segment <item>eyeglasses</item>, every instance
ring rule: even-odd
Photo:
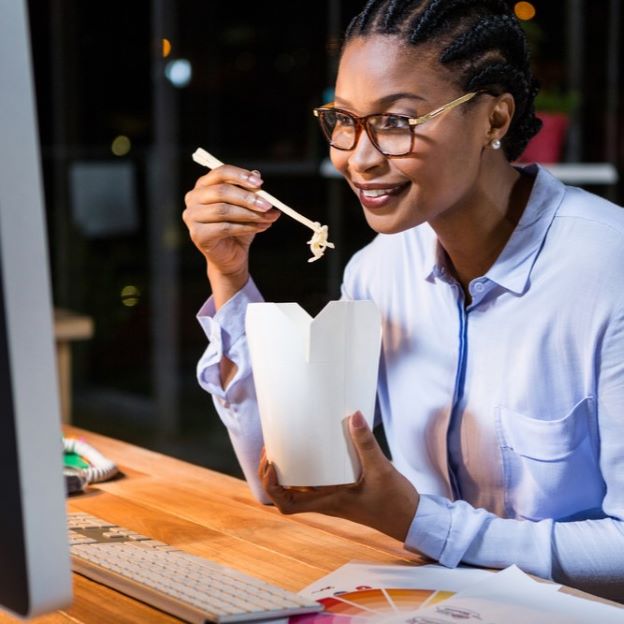
[[[348,151],[356,146],[363,127],[372,143],[383,155],[390,157],[404,156],[412,152],[415,128],[472,99],[480,92],[470,92],[424,115],[418,117],[396,114],[377,113],[360,117],[348,111],[334,107],[333,103],[314,109],[313,113],[319,120],[321,128],[331,146],[337,149]]]

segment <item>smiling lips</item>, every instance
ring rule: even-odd
[[[358,196],[363,206],[373,209],[382,207],[392,201],[394,197],[403,192],[408,187],[409,182],[393,185],[375,184],[363,184],[353,183],[358,191]]]

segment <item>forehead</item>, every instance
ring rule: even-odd
[[[398,37],[382,35],[371,35],[353,39],[345,46],[339,65],[336,86],[336,98],[359,108],[366,109],[385,97],[397,93],[411,93],[420,97],[426,101],[435,101],[444,95],[454,93],[448,70],[437,61],[437,51],[429,46],[411,46],[402,42]]]

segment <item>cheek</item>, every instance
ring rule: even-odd
[[[473,177],[478,169],[481,147],[479,142],[470,128],[463,125],[452,127],[450,125],[446,128],[440,128],[436,137],[425,137],[416,149],[414,158],[398,159],[394,161],[395,166],[405,177],[410,179],[418,186],[427,191],[427,195],[437,195],[441,197],[453,195],[453,188],[462,185],[462,181]]]
[[[452,142],[432,145],[417,158],[392,161],[394,166],[401,176],[413,182],[403,207],[419,221],[433,219],[439,214],[460,201],[473,185],[478,173],[479,156],[475,157],[471,147],[462,148],[460,142],[456,148]]]
[[[347,170],[348,156],[348,152],[335,149],[330,147],[330,159],[333,165],[341,174],[345,175]]]

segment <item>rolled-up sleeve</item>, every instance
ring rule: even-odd
[[[248,303],[262,302],[263,298],[251,277],[244,287],[216,312],[212,296],[207,300],[197,314],[197,318],[209,342],[208,347],[197,364],[197,378],[201,387],[214,396],[227,400],[227,393],[231,394],[238,384],[251,375],[251,368],[245,336],[245,314]],[[220,378],[220,361],[225,356],[237,366],[236,374],[229,384],[227,389],[222,388]]]
[[[197,314],[197,318],[210,343],[197,364],[197,378],[200,386],[212,395],[216,411],[226,427],[240,466],[254,496],[261,502],[269,501],[260,484],[257,474],[258,461],[263,447],[263,439],[245,331],[245,316],[247,305],[251,303],[262,302],[263,299],[251,277],[246,285],[216,312],[212,297],[207,300]],[[220,362],[225,356],[236,365],[236,373],[225,389],[221,386],[220,371]]]

